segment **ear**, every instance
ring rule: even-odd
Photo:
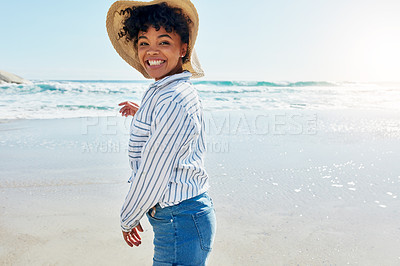
[[[187,53],[188,44],[187,43],[183,43],[181,49],[181,57],[184,57]]]

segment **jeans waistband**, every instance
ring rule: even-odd
[[[202,198],[204,198],[204,202],[208,200],[212,202],[212,201],[207,192],[208,191],[206,191],[194,197],[184,200],[176,205],[171,206],[163,208],[158,204],[155,206],[156,210],[156,212],[162,212],[169,213],[174,212],[187,210],[202,204]]]

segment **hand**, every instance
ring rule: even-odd
[[[139,108],[139,106],[135,103],[128,101],[126,101],[119,104],[119,106],[123,106],[120,110],[119,112],[124,116],[126,117],[130,115],[134,116],[137,111]]]
[[[133,247],[133,245],[138,246],[141,244],[141,238],[139,235],[138,231],[143,233],[143,229],[140,223],[138,225],[129,232],[126,232],[122,231],[125,242],[131,247]]]

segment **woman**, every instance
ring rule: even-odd
[[[120,111],[124,116],[133,115],[129,145],[129,155],[132,174],[129,180],[131,185],[121,211],[121,226],[126,243],[130,246],[142,244],[139,232],[144,232],[139,222],[146,213],[154,232],[154,250],[153,265],[205,265],[213,244],[216,226],[215,215],[212,201],[207,192],[209,186],[207,173],[204,167],[205,139],[205,126],[201,103],[196,90],[190,82],[190,77],[200,77],[204,75],[193,51],[198,29],[198,17],[196,9],[189,0],[156,0],[151,2],[119,1],[112,5],[107,16],[107,30],[112,44],[122,58],[147,78],[156,80],[144,94],[140,107],[133,102],[122,102]]]

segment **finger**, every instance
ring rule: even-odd
[[[129,102],[127,101],[123,102],[122,102],[118,104],[119,106],[124,105],[125,105]]]
[[[131,234],[130,237],[134,243],[138,243],[141,242],[141,239],[138,239],[135,235]]]
[[[138,233],[135,227],[131,232],[131,235],[135,236],[138,240],[141,240],[141,238]]]
[[[144,231],[140,223],[139,223],[137,227],[136,228],[141,232],[143,232]]]
[[[133,102],[126,102],[130,105],[138,108],[139,106],[139,105]]]
[[[123,236],[123,237],[126,243],[131,247],[133,247],[133,245],[130,240],[129,237],[128,233],[125,233],[124,231]]]
[[[142,242],[136,238],[131,234],[130,233],[129,239],[130,237],[130,241],[133,245],[137,246]]]
[[[126,116],[129,110],[130,109],[125,108],[121,108],[120,113],[124,116]]]
[[[127,106],[125,106],[120,109],[121,111],[128,110],[129,110],[129,107]]]
[[[133,245],[138,246],[141,244],[141,241],[138,240],[132,237],[130,232],[128,233],[124,232],[124,234],[123,232],[124,238],[127,244],[131,247],[133,247]]]
[[[133,245],[138,246],[141,244],[141,241],[136,239],[137,238],[134,238],[130,233],[129,239],[130,237],[130,241]]]

